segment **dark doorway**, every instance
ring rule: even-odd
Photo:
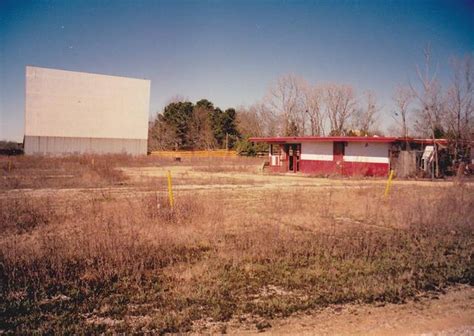
[[[334,158],[333,158],[335,165],[337,173],[342,174],[343,172],[343,158],[345,154],[345,142],[333,142],[333,154]]]
[[[288,147],[288,171],[293,172],[298,172],[300,169],[301,144],[289,144]]]

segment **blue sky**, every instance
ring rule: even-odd
[[[150,110],[151,115],[161,110],[171,98],[178,95],[194,101],[205,97],[222,108],[251,104],[262,98],[271,82],[283,74],[292,73],[305,77],[310,82],[338,82],[351,84],[360,92],[369,89],[374,90],[383,106],[380,118],[381,127],[387,127],[391,122],[390,113],[393,108],[390,99],[395,86],[415,78],[415,65],[423,62],[422,48],[431,43],[434,58],[439,65],[439,77],[446,86],[449,79],[448,64],[450,56],[460,56],[474,51],[474,1],[186,1],[95,1],[91,0],[47,1],[12,1],[0,0],[0,139],[22,140],[24,129],[24,80],[25,66],[29,65],[149,79],[152,80]]]

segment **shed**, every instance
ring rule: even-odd
[[[300,137],[254,137],[249,140],[255,143],[268,143],[270,147],[269,152],[269,167],[272,172],[299,172],[316,175],[326,175],[330,174],[372,176],[386,176],[390,169],[390,149],[392,144],[396,142],[397,137],[369,137],[335,136],[322,137],[316,136],[304,136]]]

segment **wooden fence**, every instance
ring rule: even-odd
[[[236,151],[220,150],[213,150],[205,151],[207,150],[187,151],[153,151],[149,154],[152,156],[162,157],[175,158],[179,157],[180,158],[185,158],[194,157],[198,158],[215,157],[237,157],[238,155]]]

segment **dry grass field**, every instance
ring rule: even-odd
[[[96,157],[82,156],[67,158],[0,157],[0,333],[12,334],[49,333],[217,333],[272,330],[274,321],[335,305],[376,305],[398,304],[441,293],[454,286],[472,286],[474,281],[474,196],[472,183],[395,181],[389,197],[383,198],[385,180],[367,179],[328,179],[286,175],[272,176],[260,172],[262,160],[245,158],[172,160],[152,157],[136,159],[124,156]],[[171,208],[167,200],[166,173],[172,171],[175,206]]]

